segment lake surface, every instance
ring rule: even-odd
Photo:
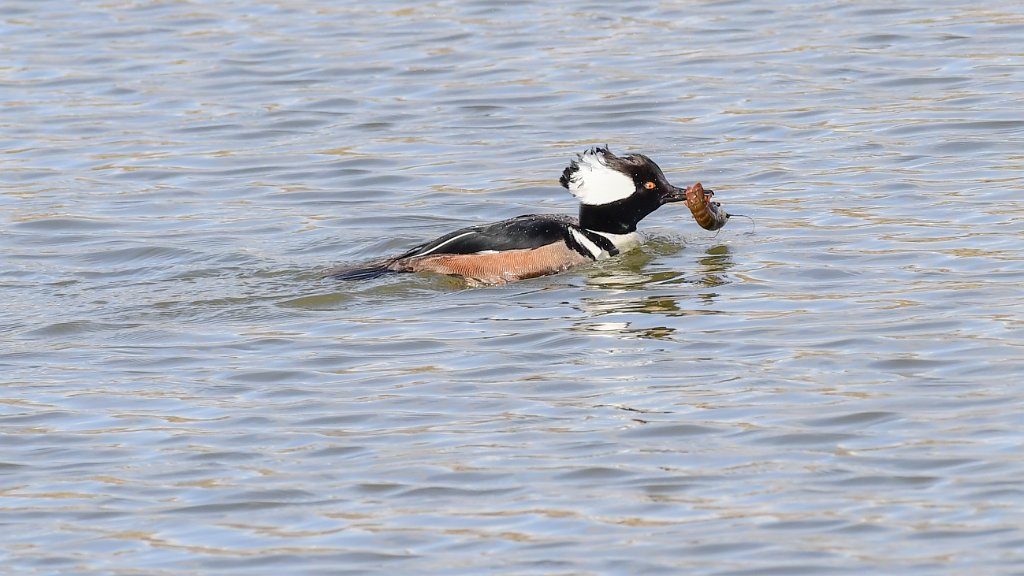
[[[13,574],[543,574],[1024,574],[1024,5],[1018,2],[662,2],[643,7],[615,2],[200,2],[8,2],[0,15],[0,371],[0,565]],[[653,157],[677,186],[702,181],[736,217],[718,234],[699,229],[682,206],[666,206],[644,221],[645,247],[593,266],[497,288],[473,289],[445,277],[401,275],[356,284],[322,280],[318,273],[332,265],[385,256],[462,226],[533,212],[574,213],[575,203],[556,180],[573,155],[595,144]]]

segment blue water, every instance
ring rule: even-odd
[[[665,3],[644,7],[602,1],[562,4],[521,2],[327,3],[14,2],[0,10],[0,298],[0,565],[15,574],[410,573],[477,574],[1024,574],[1024,393],[1024,260],[1020,249],[1024,231],[1024,9],[1016,3]],[[685,207],[666,206],[644,221],[645,247],[596,265],[498,288],[473,289],[448,278],[412,274],[347,285],[318,278],[331,265],[385,256],[462,226],[533,212],[573,213],[575,205],[556,180],[573,155],[596,143],[654,158],[677,186],[702,181],[736,218],[717,234],[698,229]]]

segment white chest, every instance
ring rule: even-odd
[[[640,235],[636,232],[626,233],[628,234],[615,234],[596,232],[599,234],[609,239],[621,254],[639,247],[641,243]]]

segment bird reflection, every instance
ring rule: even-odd
[[[673,339],[677,330],[673,321],[654,325],[638,320],[631,321],[620,317],[635,314],[666,317],[709,315],[721,313],[712,307],[720,294],[710,289],[731,283],[728,272],[735,264],[728,245],[718,244],[704,249],[704,253],[696,259],[699,269],[688,274],[678,271],[650,270],[646,267],[657,257],[643,250],[626,255],[617,263],[609,263],[595,268],[587,280],[588,285],[601,289],[589,293],[580,303],[581,309],[587,313],[587,318],[576,325],[577,329],[590,332],[615,333],[635,338]],[[670,290],[674,285],[682,290]]]

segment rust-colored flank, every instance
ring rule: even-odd
[[[458,254],[441,254],[422,257],[414,257],[394,262],[389,268],[396,271],[418,272],[423,271],[462,276],[472,282],[489,285],[494,285],[561,272],[592,260],[570,248],[563,241],[547,245],[533,249],[503,251],[494,253]]]

